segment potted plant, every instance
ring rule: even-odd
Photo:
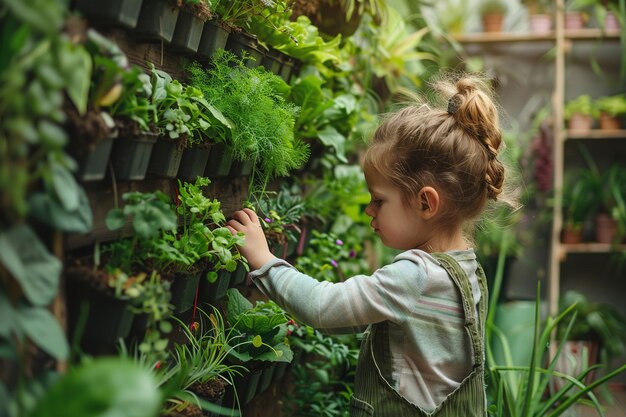
[[[210,412],[222,413],[232,411],[221,406],[226,388],[233,385],[235,378],[244,374],[246,370],[242,365],[229,365],[227,361],[232,337],[226,330],[224,321],[220,312],[217,308],[212,308],[207,312],[200,310],[200,320],[189,326],[179,321],[188,343],[182,344],[175,344],[171,356],[171,360],[166,363],[164,372],[166,376],[165,386],[170,394],[164,407],[164,416],[177,416],[185,410],[194,408]]]
[[[501,32],[503,28],[504,17],[506,13],[507,9],[506,3],[501,0],[483,0],[480,4],[479,9],[484,31],[489,33],[496,32]]]
[[[613,163],[601,176],[601,186],[599,190],[599,197],[600,205],[595,217],[595,236],[597,242],[604,243],[619,243],[624,236],[624,197],[626,194],[626,169],[618,163]]]
[[[227,330],[232,336],[232,349],[228,351],[233,363],[244,365],[250,372],[248,380],[235,381],[235,392],[230,392],[230,400],[238,398],[240,403],[244,405],[251,401],[256,393],[263,369],[268,369],[274,362],[291,362],[293,358],[293,352],[285,342],[288,332],[287,325],[290,319],[280,307],[271,301],[257,301],[255,306],[243,296],[237,289],[232,288],[228,290],[227,319]]]
[[[589,95],[583,94],[571,100],[567,101],[564,107],[564,118],[567,122],[568,129],[573,132],[587,133],[591,130],[594,121],[597,116],[597,112],[594,106],[593,101]]]
[[[570,375],[578,375],[582,370],[592,368],[599,363],[609,368],[613,359],[622,355],[626,352],[626,318],[614,307],[608,304],[590,302],[586,296],[578,291],[571,290],[563,294],[559,301],[561,315],[568,309],[572,315],[570,326],[560,325],[557,332],[557,339],[566,341],[563,347],[564,352],[557,364],[556,369]],[[589,372],[585,379],[585,383],[592,383],[595,372]]]
[[[599,123],[600,129],[616,130],[621,128],[621,119],[626,113],[626,95],[622,94],[618,94],[616,95],[599,97],[594,102],[595,107],[599,112]]]
[[[294,122],[297,108],[285,98],[289,87],[277,76],[260,68],[247,68],[242,61],[229,51],[219,50],[212,62],[211,67],[206,71],[198,65],[193,65],[188,68],[191,85],[201,90],[208,103],[218,108],[231,123],[233,127],[229,143],[235,160],[253,162],[252,178],[250,182],[251,186],[262,190],[271,178],[285,175],[302,164],[308,156],[308,147],[294,135]]]
[[[546,0],[524,0],[522,3],[526,5],[528,11],[529,25],[531,33],[542,34],[550,33],[552,26],[552,12],[553,2]]]
[[[597,192],[602,186],[599,178],[595,173],[588,169],[578,169],[580,170],[570,172],[566,179],[562,193],[563,221],[562,241],[565,243],[580,243],[583,238],[583,228],[586,222],[591,220],[598,206]]]

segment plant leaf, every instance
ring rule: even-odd
[[[32,417],[80,416],[85,417],[153,417],[158,415],[161,403],[161,397],[157,382],[148,369],[143,368],[131,360],[113,357],[107,358],[97,358],[71,370],[54,385],[48,391],[45,396],[35,409]]]
[[[29,200],[30,209],[33,216],[40,221],[60,231],[74,233],[86,233],[91,230],[93,223],[93,216],[87,195],[83,189],[79,187],[76,189],[78,200],[76,208],[70,210],[65,207],[51,195],[46,193],[34,193]]]
[[[42,243],[39,238],[28,225],[18,225],[0,234],[0,261],[13,277],[20,285],[26,297],[32,304],[40,306],[48,305],[56,295],[62,266],[61,261],[48,252],[47,248]]]
[[[52,356],[58,359],[63,360],[67,358],[69,353],[69,348],[63,331],[57,320],[46,308],[40,307],[26,307],[22,306],[18,309],[18,313],[15,317],[20,329],[27,336],[38,346]]]

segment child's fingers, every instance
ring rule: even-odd
[[[242,226],[247,226],[253,223],[253,222],[248,213],[243,210],[237,210],[232,216],[233,219],[239,222]]]
[[[257,215],[256,212],[248,208],[244,208],[243,210],[254,223],[259,223],[259,220]]]

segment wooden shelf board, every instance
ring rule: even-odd
[[[554,42],[556,39],[555,31],[544,34],[505,32],[487,33],[483,32],[460,34],[453,37],[456,41],[462,43],[500,43],[523,42]],[[567,39],[576,40],[598,40],[600,39],[615,40],[619,39],[619,31],[604,32],[600,29],[594,28],[587,28],[578,30],[566,30],[563,36]]]
[[[615,246],[611,244],[607,243],[600,243],[588,242],[590,243],[570,244],[565,244],[561,243],[561,248],[564,254],[571,253],[587,253],[591,254],[598,253],[604,253],[619,252],[626,251],[626,245],[619,245]]]
[[[567,131],[565,139],[621,139],[626,138],[626,130],[622,129],[618,130],[614,130],[592,129],[591,131],[585,132]]]

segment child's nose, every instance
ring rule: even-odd
[[[371,216],[369,217],[374,217],[374,211],[372,207],[372,203],[371,203],[366,206],[365,211],[366,215]]]

